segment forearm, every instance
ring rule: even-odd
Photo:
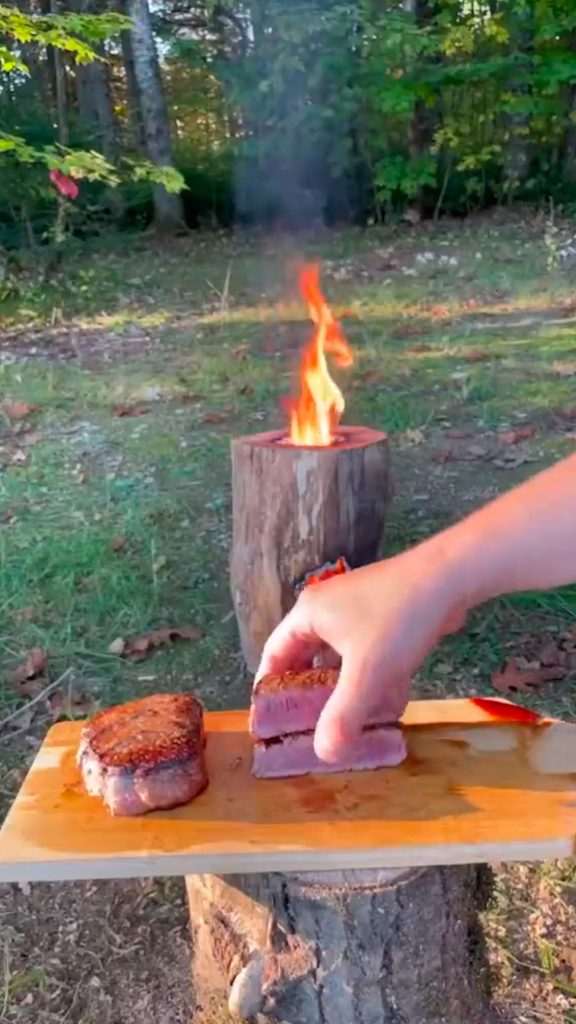
[[[576,581],[576,455],[573,455],[484,507],[437,537],[438,556],[443,559],[457,600],[469,608],[500,594],[532,589],[543,590]]]

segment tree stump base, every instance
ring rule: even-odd
[[[485,905],[489,884],[489,869],[475,865],[391,871],[349,871],[325,873],[218,876],[189,876],[186,881],[193,936],[193,979],[199,1024],[213,1024],[230,1018],[277,1024],[483,1024],[490,992],[478,911]]]

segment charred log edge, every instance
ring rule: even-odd
[[[295,739],[301,737],[310,737],[314,735],[314,729],[304,730],[289,733],[284,733],[277,736],[261,739],[255,738],[255,745],[268,749],[268,748],[282,744],[286,740]],[[401,730],[401,725],[397,722],[381,722],[377,723],[371,723],[363,727],[362,732],[365,733],[382,729],[394,729]]]
[[[388,442],[388,436],[385,432],[376,430],[372,428],[359,425],[357,426],[339,426],[336,440],[329,446],[305,445],[295,445],[287,442],[287,433],[284,429],[257,434],[241,436],[233,439],[232,445],[246,444],[294,454],[300,452],[334,452],[351,450],[368,447],[373,444],[378,444],[384,441]]]

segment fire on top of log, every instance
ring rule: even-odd
[[[300,290],[315,326],[313,334],[303,351],[300,365],[298,397],[286,400],[290,421],[289,436],[281,438],[281,442],[298,446],[329,447],[341,441],[336,432],[345,404],[341,390],[332,378],[328,368],[327,355],[332,355],[337,365],[345,368],[353,364],[353,354],[339,324],[333,315],[321,291],[319,283],[319,265],[314,264],[303,266],[300,275]]]
[[[301,588],[373,561],[380,553],[390,492],[388,439],[382,432],[363,426],[342,426],[340,421],[345,405],[343,395],[330,374],[327,359],[330,354],[340,366],[350,366],[353,360],[350,348],[320,289],[318,265],[307,265],[301,271],[300,286],[314,324],[313,334],[302,353],[298,394],[288,402],[289,429],[232,439],[232,548],[230,566],[231,589],[245,662],[251,672],[256,672],[265,641],[293,604]]]

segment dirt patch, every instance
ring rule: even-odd
[[[176,880],[33,885],[26,894],[15,886],[0,888],[0,947],[5,968],[3,1014],[0,997],[0,1019],[7,1024],[15,1020],[20,1024],[60,1024],[64,1021],[81,1024],[192,1024],[193,1013],[188,926],[183,884]]]

